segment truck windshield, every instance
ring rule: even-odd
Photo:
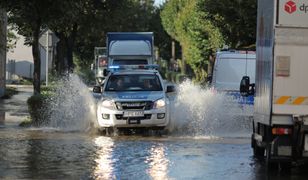
[[[162,91],[162,87],[159,79],[157,75],[153,74],[154,75],[148,74],[131,74],[127,75],[114,75],[110,76],[106,85],[105,91]]]
[[[137,60],[129,59],[116,59],[114,60],[113,61],[113,65],[144,65],[148,64],[146,59],[135,59]]]

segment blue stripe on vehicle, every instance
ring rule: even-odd
[[[247,104],[249,105],[253,105],[254,103],[254,96],[252,95],[245,97],[246,96],[241,96],[240,92],[227,92],[226,94],[231,96],[235,98],[237,101],[238,99],[238,103],[243,105]]]

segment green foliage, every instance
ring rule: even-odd
[[[191,66],[194,72],[197,81],[203,81],[207,77],[206,69],[208,62],[209,56],[224,44],[223,36],[219,30],[211,21],[203,18],[207,16],[207,12],[204,12],[200,5],[200,0],[194,0],[190,1],[186,0],[169,0],[166,4],[161,14],[163,25],[167,32],[175,39],[180,42],[185,61]]]
[[[231,48],[241,48],[255,44],[256,30],[257,0],[200,0],[200,6],[207,14],[203,19],[205,20],[210,19],[219,29],[222,33],[225,39],[227,44],[231,46]]]
[[[22,121],[19,125],[19,126],[24,127],[30,127],[32,125],[32,121],[30,117],[26,117],[26,119]]]
[[[35,126],[39,126],[43,124],[44,119],[46,119],[46,114],[44,114],[44,110],[45,104],[48,98],[48,96],[40,94],[38,94],[31,96],[27,101],[28,106],[28,110],[32,121],[31,120],[31,124]]]
[[[7,51],[12,51],[12,49],[14,49],[16,47],[17,41],[20,39],[16,36],[15,31],[14,33],[11,26],[10,28],[6,29],[8,30],[7,33]]]
[[[168,71],[166,72],[165,72],[164,76],[166,77],[165,79],[171,82],[176,83],[178,84],[183,82],[185,80],[191,78],[187,76],[188,75],[182,74],[179,72]]]
[[[30,114],[30,120],[28,119],[21,123],[20,126],[30,126],[28,125],[35,126],[40,126],[47,123],[46,121],[48,120],[48,115],[49,115],[45,109],[47,108],[47,104],[51,98],[55,95],[54,92],[56,88],[55,86],[43,86],[41,90],[42,90],[41,94],[37,94],[30,97],[27,101],[29,114]]]
[[[19,82],[20,85],[32,85],[33,83],[31,79],[21,79]]]

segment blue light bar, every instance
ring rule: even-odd
[[[150,70],[148,69],[153,69],[158,70],[159,66],[155,64],[150,64],[152,65],[113,65],[108,67],[108,69],[113,70],[135,70],[146,69]]]
[[[109,69],[119,69],[121,67],[119,66],[109,66]]]

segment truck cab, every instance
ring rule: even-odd
[[[158,71],[154,69],[147,69],[143,66],[138,65],[136,66],[126,65],[124,66],[110,67],[113,69],[106,78],[102,91],[102,98],[98,104],[97,113],[97,118],[99,129],[108,134],[112,132],[116,129],[153,129],[162,130],[169,124],[170,118],[170,113],[169,100],[166,93],[174,92],[174,88],[171,86],[165,86],[163,82],[164,82]]]

